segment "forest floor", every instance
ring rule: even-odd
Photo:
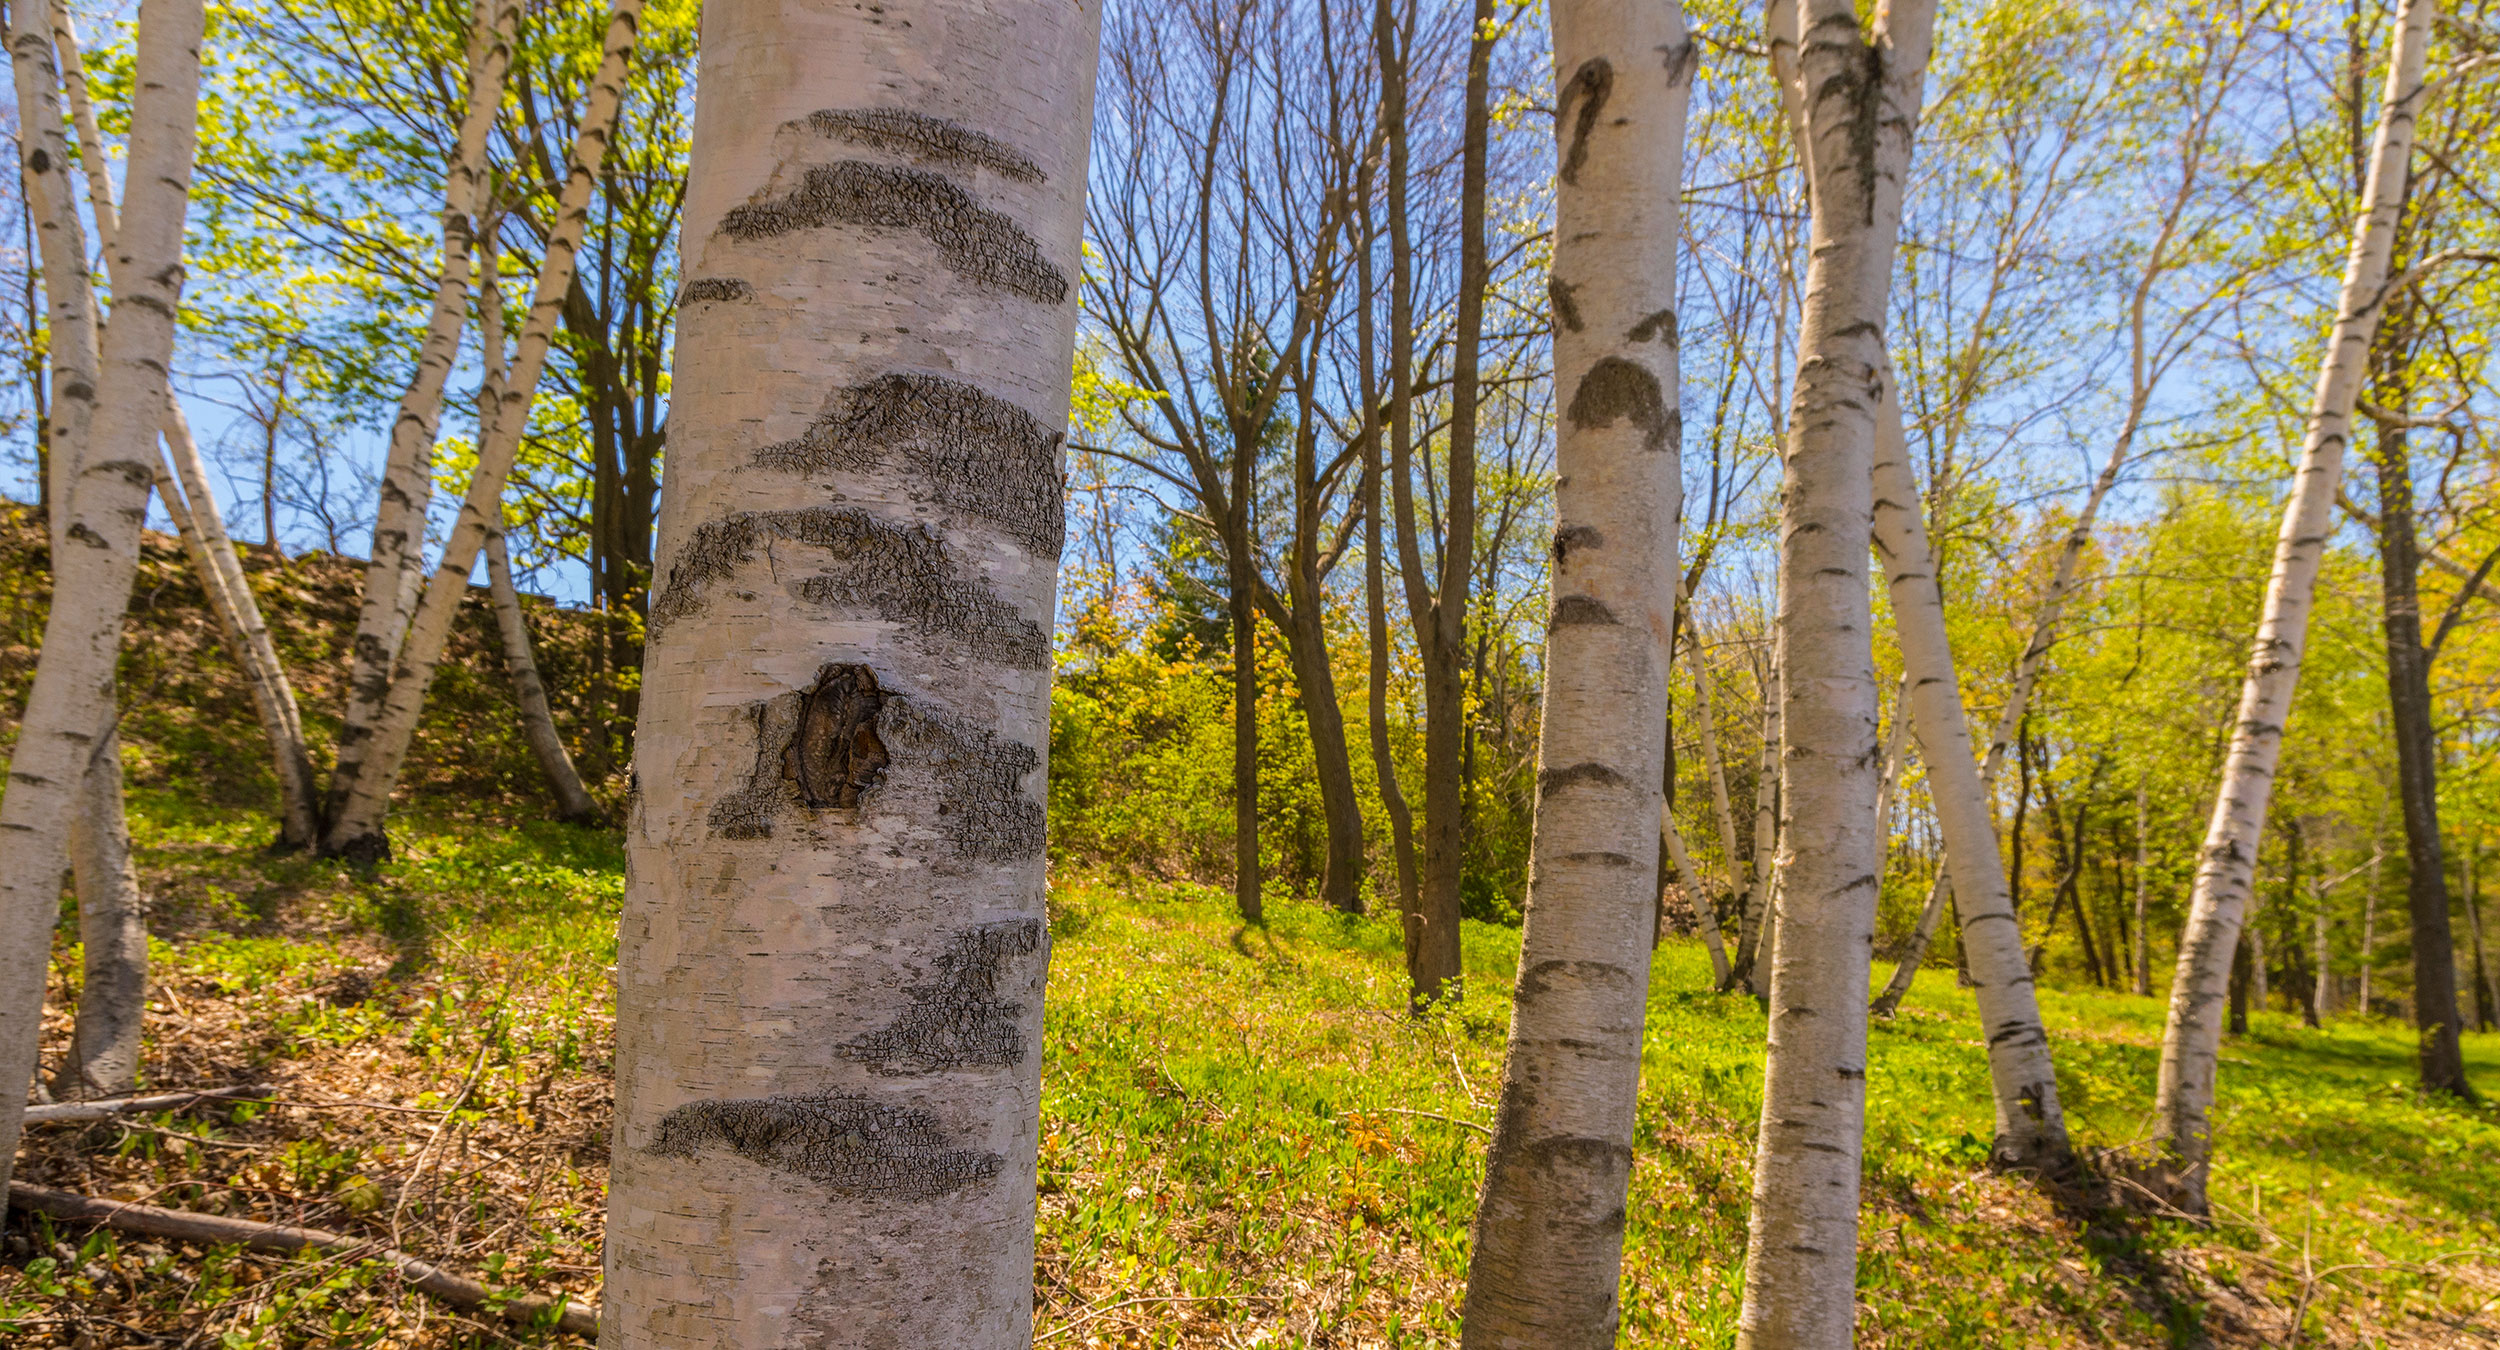
[[[622,872],[620,844],[606,832],[432,818],[402,823],[398,860],[372,872],[262,853],[265,817],[142,791],[131,808],[159,940],[147,1081],[163,1089],[268,1083],[272,1102],[30,1131],[17,1176],[57,1189],[355,1233],[515,1289],[596,1297],[611,1095],[610,971]],[[1406,1017],[1395,926],[1278,901],[1270,928],[1243,932],[1215,892],[1062,878],[1055,890],[1040,1172],[1036,1343],[1049,1346],[1416,1346],[1453,1344],[1467,1233],[1502,1050],[1515,931],[1469,925],[1469,999],[1429,1021]],[[2206,1226],[2109,1203],[2111,1182],[2046,1183],[1983,1170],[1989,1121],[1981,1047],[1969,998],[1935,970],[1873,1043],[1860,1284],[1861,1344],[1872,1346],[2500,1346],[2500,1109],[2425,1103],[2413,1091],[2407,1030],[2354,1019],[2314,1031],[2274,1012],[2225,1045],[2215,1223]],[[31,1347],[477,1346],[570,1339],[449,1313],[368,1260],[277,1256],[128,1237],[13,1212],[0,1251],[0,1343]],[[1750,998],[1710,994],[1702,949],[1671,938],[1657,959],[1625,1261],[1626,1344],[1730,1345],[1739,1298],[1764,1021]],[[2158,999],[2054,990],[2045,995],[2067,1106],[2085,1145],[2123,1147],[2144,1133],[2162,1013]],[[2500,1036],[2474,1036],[2466,1053],[2484,1090],[2500,1094]],[[55,1006],[73,992],[74,948],[55,956]]]

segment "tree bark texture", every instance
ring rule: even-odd
[[[1541,1350],[1613,1346],[1620,1316],[1621,1251],[1648,989],[1667,718],[1681,481],[1676,302],[1677,219],[1686,112],[1697,57],[1677,3],[1560,0],[1553,9],[1559,171],[1551,280],[1558,420],[1552,586],[1529,888],[1502,1089],[1474,1230],[1461,1344]]]
[[[1372,212],[1368,173],[1361,181],[1362,202],[1357,218],[1364,235],[1358,257],[1357,359],[1366,418],[1363,481],[1364,574],[1367,653],[1367,731],[1379,791],[1389,823],[1401,921],[1415,910],[1419,885],[1411,809],[1403,791],[1389,732],[1388,680],[1391,658],[1386,597],[1382,479],[1385,469],[1382,419],[1369,416],[1383,394],[1376,382]],[[1375,25],[1389,24],[1387,42],[1396,42],[1393,12],[1384,0],[1375,13]],[[1398,359],[1401,373],[1411,360],[1412,337],[1401,329]],[[1411,410],[1401,400],[1391,417],[1411,417]],[[1384,72],[1383,106],[1386,113],[1388,75]],[[1404,156],[1403,132],[1399,132],[1397,154]],[[1385,146],[1390,134],[1384,124],[1382,140]]]
[[[577,824],[595,823],[601,816],[597,803],[591,798],[553,721],[543,681],[536,664],[526,618],[515,587],[503,533],[500,529],[489,534],[485,546],[492,604],[496,612],[507,667],[513,679],[525,737],[556,802],[558,819]]]
[[[467,60],[467,101],[446,180],[437,286],[414,373],[394,418],[350,659],[350,677],[325,817],[333,820],[346,811],[393,682],[394,670],[424,578],[423,551],[432,485],[432,449],[439,426],[445,383],[457,355],[469,301],[470,251],[476,240],[476,219],[488,208],[487,140],[499,112],[521,7],[518,0],[474,0]],[[547,263],[556,266],[557,250],[551,243]]]
[[[2136,797],[2136,817],[2133,880],[2133,924],[2131,934],[2131,967],[2133,993],[2148,997],[2151,993],[2148,923],[2148,796],[2146,783],[2140,777]],[[2325,979],[2326,964],[2322,944],[2318,967],[2321,982]],[[2322,925],[2318,936],[2323,945],[2324,930]]]
[[[1771,955],[1768,1050],[1738,1344],[1741,1350],[1803,1350],[1850,1345],[1854,1328],[1856,1231],[1865,1094],[1867,1005],[1881,850],[1875,823],[1878,691],[1872,658],[1869,556],[1877,389],[1886,363],[1884,331],[1902,198],[1918,121],[1934,11],[1924,0],[1887,0],[1867,31],[1848,0],[1775,0],[1767,26],[1783,84],[1795,87],[1811,211],[1810,259],[1783,477],[1778,599],[1783,710],[1778,934]]]
[[[146,902],[132,863],[117,736],[109,727],[98,744],[84,778],[83,797],[70,829],[82,958],[82,980],[68,1060],[53,1086],[55,1097],[82,1097],[126,1093],[137,1087],[149,970]]]
[[[1884,369],[1874,432],[1873,507],[1875,549],[1884,561],[1895,631],[1905,666],[1906,706],[1900,710],[1915,728],[1955,895],[1962,942],[1987,1047],[1995,1115],[1994,1164],[2001,1167],[2049,1169],[2064,1165],[2070,1153],[2051,1055],[2018,922],[2006,888],[1993,808],[1980,776],[1949,638],[1934,554],[1923,520],[1922,502],[1907,457],[1897,383],[1889,367]],[[2078,922],[2089,937],[2078,895]]]
[[[129,208],[110,263],[122,279],[100,348],[84,451],[61,499],[63,545],[54,554],[54,596],[0,807],[0,837],[8,840],[9,866],[0,870],[0,1082],[25,1083],[34,1075],[50,933],[87,769],[106,745],[121,633],[154,469],[182,279],[182,246],[193,157],[204,11],[198,0],[151,0],[137,30],[128,166]],[[13,23],[13,56],[38,68],[40,88],[28,91],[27,64],[20,64],[20,86],[41,125],[59,126],[49,25],[41,10],[29,4]],[[0,1091],[0,1173],[7,1172],[20,1132],[23,1095]],[[28,180],[55,172],[54,190],[67,194],[66,164],[52,165],[46,136],[26,147]],[[76,233],[46,239],[83,249]]]
[[[2181,940],[2161,1057],[2157,1101],[2177,1173],[2174,1202],[2192,1212],[2203,1213],[2211,1152],[2210,1120],[2224,1000],[2302,658],[2357,397],[2387,294],[2393,243],[2406,190],[2417,111],[2423,99],[2425,59],[2437,0],[2402,0],[2359,219],[2313,397],[2298,468],[2278,536],[2271,574]]]
[[[1713,899],[1693,865],[1669,805],[1662,800],[1660,818],[1660,833],[1667,847],[1674,874],[1672,881],[1681,885],[1695,914],[1697,926],[1713,964],[1714,986],[1725,986],[1732,972],[1731,962],[1717,918]],[[1665,905],[1662,886],[1661,909]]]
[[[500,390],[500,406],[478,449],[477,463],[442,557],[406,625],[379,715],[352,771],[346,761],[348,731],[342,727],[340,778],[333,783],[333,800],[339,804],[324,841],[324,852],[358,861],[377,861],[390,853],[384,830],[390,799],[421,716],[423,704],[487,534],[502,527],[502,490],[525,434],[530,409],[561,312],[621,100],[643,0],[610,0],[601,61],[590,82],[583,116],[575,136],[556,226],[549,236],[510,377]]]
[[[1952,895],[1952,870],[1948,859],[1941,859],[1905,948],[1905,954],[1897,964],[1886,985],[1870,1005],[1870,1015],[1881,1018],[1891,1018],[1911,988]]]
[[[1003,9],[973,0],[894,0],[877,9],[716,0],[704,9],[667,487],[662,503],[619,954],[617,1117],[601,1328],[608,1350],[654,1347],[1024,1347],[1030,1343],[1042,998],[1046,967],[1044,788],[1062,472],[1099,11],[1089,3]]]

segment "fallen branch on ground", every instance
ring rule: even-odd
[[[263,1098],[277,1091],[273,1085],[258,1084],[196,1091],[31,1105],[25,1108],[23,1119],[27,1123],[73,1123],[99,1121],[126,1114],[142,1114],[185,1109],[198,1104],[242,1098]]]
[[[532,1295],[512,1296],[370,1240],[314,1229],[109,1201],[12,1180],[9,1189],[10,1204],[59,1218],[94,1223],[121,1230],[197,1243],[232,1243],[258,1250],[282,1252],[313,1251],[329,1255],[368,1257],[386,1262],[411,1286],[455,1308],[487,1312],[515,1324],[539,1324],[552,1309],[558,1330],[592,1339],[599,1333],[596,1306]]]

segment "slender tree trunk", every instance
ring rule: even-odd
[[[1373,264],[1375,241],[1371,228],[1370,174],[1359,180],[1364,207],[1357,213],[1364,237],[1358,255],[1357,357],[1366,419],[1363,491],[1367,662],[1367,728],[1378,788],[1389,823],[1396,871],[1398,911],[1402,922],[1415,912],[1419,885],[1411,811],[1401,786],[1388,722],[1388,685],[1391,656],[1386,599],[1382,478],[1385,469],[1382,424],[1371,412],[1382,405],[1376,374]],[[1411,339],[1401,333],[1400,372],[1392,381],[1403,385],[1405,363],[1411,361]],[[1375,25],[1393,22],[1385,0],[1375,15]],[[1401,421],[1410,414],[1402,400],[1391,416]],[[1384,141],[1393,133],[1403,156],[1403,130],[1391,133],[1384,127]],[[1388,72],[1384,70],[1383,117],[1387,115]],[[1395,42],[1393,23],[1386,41]]]
[[[0,1082],[23,1084],[34,1078],[47,962],[74,817],[113,716],[113,678],[154,467],[183,273],[181,255],[194,145],[204,11],[198,0],[152,0],[137,30],[128,166],[131,210],[111,258],[117,286],[111,325],[102,337],[89,401],[60,386],[55,406],[86,401],[92,408],[74,481],[61,496],[66,545],[54,552],[54,596],[0,804],[0,834],[12,842],[0,878]],[[27,125],[48,127],[25,148],[28,181],[66,205],[68,160],[51,161],[60,121],[49,23],[31,4],[12,18],[12,46]],[[0,1091],[0,1173],[6,1173],[19,1137],[24,1094]],[[46,211],[46,247],[85,248],[71,211],[64,229]],[[85,307],[87,300],[74,297],[51,308]]]
[[[1740,973],[1754,997],[1767,999],[1777,935],[1779,884],[1777,867],[1781,820],[1780,748],[1782,740],[1781,675],[1775,639],[1774,654],[1763,680],[1762,753],[1758,764],[1753,849],[1753,872],[1746,902],[1743,940],[1740,944]]]
[[[1906,450],[1896,379],[1887,367],[1874,429],[1872,481],[1875,550],[1884,561],[1895,631],[1904,662],[1905,705],[1895,714],[1913,723],[1944,847],[1989,1060],[1996,1119],[1991,1162],[2005,1168],[2061,1168],[2070,1155],[2050,1049],[1999,856],[1995,817],[1975,756],[1947,628],[1934,557]],[[2099,965],[2078,900],[2078,925],[2097,978]],[[2083,823],[2078,819],[2074,842],[2080,852]]]
[[[503,531],[497,530],[488,535],[485,546],[492,602],[496,611],[507,666],[513,677],[525,737],[556,801],[558,819],[575,824],[595,823],[602,814],[590,796],[553,721],[540,671],[536,666],[526,619],[513,581]]]
[[[1044,808],[1054,586],[1063,533],[1061,482],[1099,10],[1090,3],[1001,11],[969,0],[892,0],[875,10],[716,0],[706,8],[683,248],[692,297],[678,318],[668,487],[663,500],[619,958],[617,1117],[602,1316],[607,1349],[806,1345],[1029,1347],[1046,926]]]
[[[2478,1025],[2485,1032],[2500,1026],[2500,982],[2495,982],[2493,969],[2486,957],[2486,938],[2480,914],[2477,885],[2478,839],[2468,834],[2462,879],[2468,926],[2472,938]]]
[[[1923,963],[1951,896],[1951,870],[1948,857],[1941,860],[1903,955],[1883,990],[1869,1007],[1870,1015],[1880,1018],[1889,1018],[1895,1015]]]
[[[1738,1350],[1812,1350],[1850,1345],[1854,1323],[1856,1234],[1865,1097],[1867,995],[1881,853],[1875,818],[1878,689],[1872,661],[1868,542],[1872,521],[1871,472],[1879,410],[1865,397],[1884,372],[1884,329],[1902,201],[1922,95],[1935,11],[1925,0],[1887,0],[1866,30],[1848,0],[1773,0],[1767,26],[1784,98],[1792,101],[1812,207],[1807,285],[1784,463],[1778,597],[1783,718],[1780,901],[1769,993],[1768,1047]]]
[[[2160,1066],[2158,1098],[2178,1172],[2176,1204],[2202,1214],[2211,1152],[2210,1121],[2219,1038],[2216,1014],[2225,992],[2306,641],[2310,616],[2359,388],[2387,291],[2393,241],[2407,187],[2410,157],[2436,0],[2401,0],[2371,165],[2336,313],[2314,393],[2299,468],[2276,545],[2273,569],[2183,933]]]
[[[2381,859],[2383,855],[2383,822],[2374,824],[2373,851],[2367,870],[2367,885],[2364,893],[2360,961],[2357,995],[2358,1010],[2365,1018],[2373,1016],[2373,977],[2375,965],[2375,917],[2381,882]]]
[[[1255,578],[1249,575],[1248,515],[1250,510],[1251,458],[1249,447],[1236,445],[1232,473],[1235,519],[1226,545],[1232,660],[1233,712],[1233,773],[1235,828],[1235,892],[1238,915],[1245,924],[1264,925],[1263,886],[1259,832],[1259,737],[1256,645]]]
[[[555,227],[550,233],[511,377],[501,392],[501,405],[483,442],[459,515],[434,573],[408,622],[381,710],[352,773],[345,760],[347,729],[342,730],[340,774],[332,797],[340,803],[325,836],[323,852],[357,861],[375,861],[390,855],[384,828],[390,800],[423,710],[424,701],[488,531],[501,528],[503,485],[514,463],[562,306],[621,98],[642,0],[611,0],[601,62],[590,83],[587,102],[575,139]]]
[[[2314,979],[2309,1020],[2311,1026],[2319,1026],[2334,1010],[2334,997],[2328,908],[2329,890],[2322,880],[2313,884],[2312,928]]]
[[[2134,992],[2141,997],[2151,995],[2147,881],[2148,863],[2148,792],[2145,780],[2140,775],[2136,799],[2136,818],[2131,967]],[[2326,967],[2322,956],[2319,967],[2322,973]]]
[[[137,1088],[149,970],[145,901],[131,861],[131,841],[123,809],[123,782],[116,734],[109,729],[97,745],[82,788],[84,799],[71,826],[83,971],[69,1057],[53,1087],[55,1096],[80,1098],[126,1094]]]
[[[394,671],[424,581],[423,550],[432,485],[431,454],[440,419],[445,381],[456,358],[468,305],[469,252],[475,238],[474,223],[490,196],[486,142],[500,107],[521,7],[518,0],[474,0],[467,60],[467,101],[445,187],[440,262],[436,291],[412,379],[399,404],[384,464],[374,531],[350,656],[350,677],[324,819],[327,831],[346,813],[393,685]],[[549,245],[546,265],[569,269],[570,251]],[[335,851],[339,843],[325,837],[324,849]]]
[[[1673,882],[1681,885],[1696,916],[1696,924],[1711,958],[1716,987],[1726,987],[1732,973],[1732,965],[1717,918],[1712,897],[1692,863],[1669,806],[1661,804],[1660,831],[1674,869]],[[1664,903],[1662,886],[1661,907]]]
[[[1733,989],[1742,974],[1749,923],[1749,890],[1739,853],[1739,842],[1725,768],[1716,733],[1710,671],[1699,640],[1688,645],[1695,688],[1695,727],[1703,754],[1712,797],[1713,815],[1728,876],[1728,893],[1733,900],[1738,924],[1738,948],[1733,963],[1718,970],[1716,988],[1723,992]],[[1701,893],[1701,903],[1716,905],[1705,889]]]
[[[1559,0],[1553,10],[1559,172],[1552,277],[1558,427],[1552,584],[1530,881],[1501,1098],[1473,1235],[1462,1345],[1537,1350],[1612,1347],[1618,1330],[1622,1243],[1649,976],[1657,838],[1665,807],[1660,766],[1665,758],[1681,477],[1676,311],[1676,237],[1685,118],[1697,56],[1676,3],[1623,6],[1611,0]]]
[[[1322,800],[1326,847],[1321,899],[1329,907],[1343,913],[1362,913],[1363,822],[1355,791],[1350,755],[1325,628],[1325,607],[1329,597],[1319,573],[1315,551],[1316,528],[1298,529],[1289,597],[1274,616],[1287,638],[1288,652],[1313,754],[1313,767]]]

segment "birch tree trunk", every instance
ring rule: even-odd
[[[536,665],[528,627],[511,573],[503,532],[499,529],[488,534],[484,548],[488,569],[492,604],[496,612],[507,666],[512,676],[526,740],[556,800],[558,820],[582,825],[597,821],[602,813],[586,789],[553,720],[541,675]]]
[[[1784,467],[1778,594],[1783,725],[1779,927],[1771,962],[1768,1051],[1738,1346],[1743,1350],[1848,1346],[1853,1330],[1857,1214],[1865,1095],[1867,996],[1880,850],[1875,818],[1878,689],[1872,662],[1868,543],[1872,522],[1872,462],[1879,411],[1866,396],[1885,370],[1884,328],[1902,200],[1921,104],[1934,12],[1927,0],[1883,0],[1866,31],[1849,0],[1773,0],[1768,25],[1775,63],[1794,89],[1811,205],[1810,263]]]
[[[1677,3],[1560,0],[1552,7],[1559,167],[1551,280],[1558,419],[1552,588],[1530,877],[1501,1097],[1475,1224],[1461,1339],[1466,1347],[1560,1350],[1613,1346],[1620,1316],[1621,1248],[1648,993],[1658,830],[1666,821],[1662,781],[1681,492],[1675,249],[1686,114],[1697,56]]]
[[[68,1058],[53,1087],[56,1098],[108,1097],[126,1094],[137,1088],[149,970],[145,901],[131,860],[117,734],[108,728],[96,747],[82,787],[83,798],[71,826],[82,962],[82,980]]]
[[[1740,951],[1734,974],[1743,979],[1755,998],[1768,998],[1771,956],[1776,949],[1777,897],[1777,862],[1780,820],[1781,685],[1776,658],[1763,681],[1762,751],[1758,764],[1751,877],[1746,894],[1740,936]]]
[[[1905,666],[1906,714],[1914,726],[1940,831],[1989,1059],[1996,1125],[1991,1163],[2002,1168],[2057,1169],[2071,1158],[2049,1046],[2021,933],[2007,890],[1994,813],[1974,755],[1919,493],[1907,457],[1896,379],[1888,366],[1882,372],[1874,439],[1874,540],[1886,570],[1894,626]]]
[[[1043,987],[1046,966],[1044,788],[1061,479],[1099,12],[1091,3],[1002,9],[974,0],[894,0],[875,10],[716,0],[705,8],[672,411],[670,482],[662,508],[619,958],[617,1122],[602,1315],[605,1347],[1029,1346]]]
[[[2329,534],[2357,394],[2387,295],[2392,245],[2409,177],[2409,163],[2436,0],[2401,0],[2370,166],[2338,305],[2314,392],[2298,470],[2275,547],[2273,569],[2183,930],[2161,1057],[2157,1101],[2177,1173],[2175,1203],[2193,1213],[2204,1213],[2211,1151],[2210,1122],[2223,1009],[2282,742],[2305,649],[2316,581]]]
[[[61,877],[89,765],[110,748],[113,679],[153,469],[183,275],[181,255],[194,146],[204,9],[198,0],[150,0],[138,26],[128,167],[131,206],[110,264],[122,282],[98,354],[91,417],[74,480],[57,502],[66,522],[54,561],[54,597],[0,807],[0,836],[9,839],[9,867],[0,868],[0,1082],[24,1084],[35,1070],[45,975]],[[49,24],[29,5],[13,23],[12,46],[30,123],[47,127],[26,149],[28,181],[55,173],[48,191],[67,192],[66,160],[53,163],[52,132],[59,124]],[[0,1091],[0,1175],[8,1170],[20,1134],[23,1094]],[[50,231],[51,239],[83,249],[83,239]],[[40,88],[29,91],[29,65],[41,75]]]
[[[442,557],[407,626],[380,713],[363,744],[361,763],[351,770],[344,757],[348,732],[343,728],[340,776],[333,782],[333,800],[339,804],[324,841],[324,852],[358,861],[375,861],[389,856],[384,822],[434,674],[488,532],[502,528],[502,492],[526,429],[531,404],[573,276],[594,190],[622,97],[626,69],[632,55],[642,0],[611,0],[602,54],[576,134],[556,222],[549,235],[511,376],[500,392],[500,406],[478,452],[478,461]]]
[[[1893,1017],[1912,986],[1952,895],[1952,871],[1949,856],[1941,860],[1901,958],[1884,988],[1869,1007],[1870,1015],[1879,1018]]]
[[[1667,846],[1675,875],[1673,881],[1681,884],[1695,913],[1697,925],[1713,964],[1715,985],[1725,986],[1733,969],[1716,916],[1713,900],[1692,863],[1670,807],[1662,800],[1660,818],[1660,832]]]
[[[393,683],[395,668],[424,576],[422,555],[432,486],[431,453],[438,429],[446,379],[457,355],[468,306],[469,252],[475,238],[474,221],[488,205],[487,139],[499,111],[520,12],[519,0],[474,0],[467,60],[467,101],[446,181],[437,287],[413,377],[399,404],[383,469],[374,532],[350,655],[350,677],[325,817],[333,821],[347,810]],[[546,257],[553,266],[559,251],[551,244]]]
[[[1691,645],[1691,664],[1696,691],[1695,707],[1696,725],[1712,796],[1714,818],[1729,879],[1729,893],[1737,903],[1739,949],[1729,965],[1718,967],[1716,986],[1722,992],[1733,989],[1745,935],[1748,888],[1738,858],[1738,839],[1724,765],[1716,734],[1708,668],[1698,640]]]

